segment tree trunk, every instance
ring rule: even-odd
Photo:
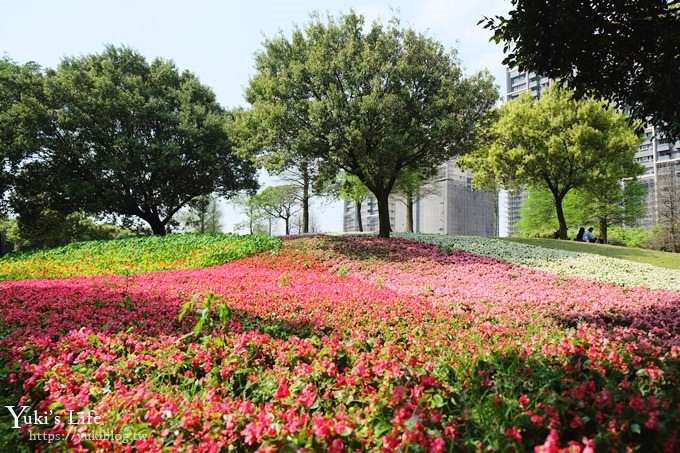
[[[406,195],[406,220],[405,231],[413,233],[414,229],[414,218],[413,214],[414,206],[414,201],[412,195]]]
[[[161,236],[166,235],[166,228],[164,223],[157,217],[150,217],[144,219],[150,226],[154,235]]]
[[[290,224],[289,222],[290,218],[288,217],[284,219],[285,223],[285,234],[287,237],[290,233]]]
[[[361,212],[362,206],[362,201],[355,201],[355,222],[357,227],[357,231],[362,232],[364,231],[363,228]]]
[[[306,166],[303,172],[303,184],[302,207],[302,227],[303,233],[309,233],[309,211],[310,189],[310,180],[309,173]]]
[[[600,233],[600,238],[602,242],[606,244],[607,242],[607,236],[608,224],[607,219],[603,217],[599,219]]]
[[[555,204],[557,217],[559,225],[559,239],[568,239],[567,234],[568,233],[566,221],[564,214],[562,203],[564,197],[555,196]]]
[[[376,198],[378,206],[379,224],[379,229],[378,236],[382,238],[389,238],[391,229],[389,213],[389,201],[388,203],[389,193],[387,192],[382,192],[373,194],[377,197]]]

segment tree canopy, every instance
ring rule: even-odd
[[[42,82],[42,76],[40,67],[33,63],[19,65],[7,59],[0,59],[0,215],[6,208],[6,195],[13,186],[13,178],[18,166],[30,152],[38,148],[39,144],[38,138],[33,132],[35,124],[39,124],[44,118],[41,111],[32,107],[30,100],[37,99],[41,90]]]
[[[147,222],[155,234],[165,234],[167,224],[180,209],[197,197],[215,192],[228,198],[243,189],[253,190],[257,187],[254,168],[251,163],[233,155],[224,126],[226,112],[219,106],[211,89],[201,84],[195,75],[187,71],[180,72],[171,61],[156,59],[149,63],[135,50],[108,46],[103,53],[76,58],[65,58],[56,69],[45,71],[38,96],[24,96],[21,107],[40,119],[24,126],[15,133],[39,138],[39,143],[33,143],[21,167],[13,202],[20,216],[46,207],[61,212],[79,210],[91,213],[137,217]]]
[[[537,100],[526,93],[516,100],[508,102],[499,108],[497,121],[491,123],[483,135],[485,139],[475,151],[458,159],[458,166],[472,170],[485,180],[485,185],[490,185],[489,180],[493,178],[499,187],[512,189],[527,185],[548,189],[554,198],[560,238],[567,238],[567,227],[562,204],[564,197],[573,189],[590,187],[596,182],[617,184],[618,179],[639,174],[641,167],[632,160],[641,139],[624,116],[601,101],[590,98],[579,100],[574,99],[570,91],[554,86],[549,89]]]
[[[473,145],[477,123],[483,119],[498,97],[491,75],[487,72],[464,77],[454,52],[446,52],[441,44],[412,30],[402,28],[395,18],[386,24],[376,22],[366,27],[363,17],[352,12],[337,19],[329,18],[325,23],[316,15],[304,29],[295,28],[290,39],[281,35],[265,41],[264,48],[256,56],[256,72],[247,89],[246,97],[253,107],[253,116],[261,125],[261,145],[256,152],[267,153],[284,148],[323,160],[358,177],[375,196],[378,203],[380,223],[379,236],[388,237],[390,231],[388,197],[401,171],[405,169],[430,169]]]
[[[633,116],[643,121],[650,119],[657,126],[676,138],[680,137],[680,90],[676,89],[680,67],[680,2],[665,0],[623,0],[605,1],[583,0],[574,1],[512,0],[513,9],[507,15],[484,19],[485,27],[493,31],[493,41],[503,42],[506,55],[503,64],[559,80],[575,90],[578,95],[585,94],[609,99],[628,109]]]
[[[285,185],[269,186],[264,188],[261,192],[256,195],[257,203],[262,210],[269,216],[283,220],[285,227],[285,235],[290,235],[290,223],[293,216],[300,211],[299,198],[299,188],[294,185]]]

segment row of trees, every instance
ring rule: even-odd
[[[526,183],[545,186],[553,194],[561,235],[566,237],[566,222],[560,204],[570,190],[587,187],[593,194],[598,183],[609,194],[615,177],[636,175],[631,165],[634,133],[625,130],[626,121],[603,103],[589,98],[578,105],[569,92],[554,90],[554,96],[545,97],[550,118],[541,117],[541,105],[527,99],[493,110],[499,94],[488,71],[465,77],[455,54],[432,39],[400,25],[397,19],[367,25],[361,16],[351,12],[336,19],[314,15],[307,26],[295,28],[289,39],[281,34],[265,41],[255,60],[255,72],[245,92],[251,108],[226,111],[216,103],[213,92],[189,72],[179,72],[171,62],[157,59],[150,63],[131,49],[108,47],[102,54],[66,59],[55,69],[44,70],[33,64],[20,66],[4,59],[0,64],[0,184],[7,205],[18,215],[21,227],[39,229],[47,214],[60,219],[75,211],[130,222],[144,220],[155,234],[164,234],[176,213],[199,197],[214,193],[229,198],[244,190],[256,190],[255,166],[263,166],[273,173],[292,172],[299,189],[305,232],[309,229],[309,200],[343,172],[356,178],[377,200],[380,221],[379,236],[390,234],[388,199],[400,180],[431,177],[439,165],[456,155],[473,152],[460,162],[477,171],[477,185],[492,189]],[[514,26],[526,11],[520,7],[529,2],[512,0],[518,8],[509,19],[488,20],[497,40],[510,39],[514,50],[508,62],[524,63],[527,52],[516,33],[529,35],[526,21]]]
[[[253,108],[227,112],[216,103],[213,92],[189,72],[179,72],[171,62],[157,59],[150,63],[132,49],[109,47],[101,54],[63,60],[57,69],[43,70],[34,64],[18,65],[4,59],[0,68],[2,103],[0,110],[1,189],[7,206],[17,215],[22,229],[45,230],[46,213],[62,219],[75,211],[131,223],[144,220],[155,234],[164,234],[176,213],[196,198],[214,193],[228,198],[243,190],[255,190],[255,165],[296,174],[301,190],[304,231],[309,229],[309,198],[342,170],[356,176],[378,200],[381,237],[390,235],[387,200],[399,176],[405,172],[430,173],[441,163],[473,145],[477,126],[487,115],[499,96],[487,71],[466,78],[454,52],[447,52],[441,44],[412,30],[402,28],[396,19],[367,26],[362,17],[352,12],[337,19],[314,16],[308,26],[294,30],[291,40],[281,36],[266,41],[256,57],[256,72],[245,93]]]

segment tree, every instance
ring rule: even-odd
[[[432,177],[425,174],[420,170],[411,170],[410,169],[402,172],[396,182],[394,189],[398,199],[403,202],[406,207],[406,213],[405,232],[414,232],[414,220],[413,211],[415,203],[419,200],[427,196],[438,192],[437,188],[431,181]]]
[[[22,66],[16,64],[8,59],[4,58],[0,60],[0,215],[7,209],[7,196],[13,188],[14,182],[13,177],[17,170],[19,165],[29,153],[39,147],[39,141],[32,132],[33,125],[42,123],[44,119],[42,112],[38,109],[31,108],[30,103],[39,96],[42,85],[42,74],[39,66],[34,63],[28,63]]]
[[[363,17],[351,12],[336,20],[329,18],[325,24],[316,15],[304,29],[296,28],[290,40],[280,36],[265,41],[263,50],[256,55],[256,73],[246,90],[246,98],[253,106],[253,115],[261,124],[265,144],[259,152],[268,153],[272,149],[294,143],[296,152],[324,160],[337,170],[341,169],[357,176],[376,198],[379,212],[379,236],[388,238],[390,230],[388,198],[398,177],[404,169],[431,169],[471,146],[475,138],[475,126],[487,113],[498,97],[491,75],[487,71],[465,78],[454,53],[447,53],[440,44],[412,30],[402,28],[395,18],[385,25],[377,22],[365,28]]]
[[[362,212],[362,205],[365,200],[371,196],[371,193],[361,181],[354,175],[343,172],[340,175],[338,187],[338,194],[342,199],[351,201],[354,203],[355,213],[355,224],[358,232],[363,232]]]
[[[608,242],[608,227],[612,225],[631,224],[644,215],[646,207],[644,203],[645,193],[641,185],[634,181],[617,182],[612,183],[603,182],[599,184],[591,184],[587,190],[581,191],[579,198],[583,201],[582,205],[590,216],[589,218],[598,222],[600,230],[600,238],[604,243]]]
[[[574,190],[568,193],[563,200],[563,208],[567,224],[574,227],[585,225],[594,221],[598,223],[600,230],[600,238],[608,242],[608,227],[614,225],[631,225],[644,215],[645,207],[644,201],[645,193],[641,185],[635,181],[628,181],[616,181],[613,185],[601,186],[599,191],[593,191],[592,187]],[[514,226],[522,235],[528,237],[551,237],[559,227],[554,204],[554,198],[549,190],[529,187],[528,196],[520,211],[520,221]]]
[[[15,176],[21,163],[30,152],[39,146],[39,142],[36,136],[31,133],[33,124],[40,124],[44,123],[44,117],[39,110],[30,108],[30,100],[36,98],[41,91],[42,83],[42,75],[39,66],[34,63],[28,63],[22,66],[18,65],[6,58],[1,58],[0,63],[0,220],[8,215],[8,200],[15,187]],[[0,258],[3,254],[8,241],[10,223],[0,222]],[[17,224],[13,221],[12,228]],[[29,106],[25,105],[28,100]]]
[[[550,191],[542,188],[526,187],[527,196],[520,209],[520,219],[514,226],[514,230],[520,235],[524,237],[553,237],[555,231],[559,229],[559,223],[556,216],[554,198]],[[573,204],[568,202],[575,197],[575,193],[570,193],[565,196],[564,205],[565,217],[570,225],[579,224],[583,224],[580,220],[576,218],[568,207]]]
[[[616,180],[639,173],[639,165],[633,162],[633,157],[640,140],[634,129],[627,123],[626,117],[601,101],[591,98],[576,100],[569,91],[553,86],[539,99],[533,99],[528,93],[499,107],[498,118],[484,135],[486,139],[474,152],[461,157],[458,161],[459,167],[471,169],[487,178],[493,176],[499,186],[510,189],[517,188],[524,184],[549,190],[553,196],[559,227],[559,238],[567,239],[567,225],[563,209],[563,199],[571,190],[585,187],[594,179]]]
[[[200,233],[216,233],[221,231],[222,227],[220,221],[222,213],[219,207],[217,198],[210,195],[204,195],[196,198],[188,203],[188,211],[180,218],[181,222],[193,230]]]
[[[19,215],[37,199],[47,208],[59,212],[82,210],[89,213],[107,213],[139,218],[148,223],[154,234],[165,234],[168,223],[179,210],[197,197],[215,192],[228,198],[244,189],[253,190],[257,187],[254,166],[233,154],[224,128],[225,112],[217,103],[213,92],[188,71],[180,73],[171,61],[156,59],[149,64],[143,56],[130,49],[108,46],[102,54],[64,59],[57,69],[46,71],[41,95],[26,100],[22,107],[48,118],[44,123],[33,122],[33,130],[19,132],[41,138],[39,143],[35,144],[19,175],[23,189],[42,185],[43,191],[31,190],[18,194],[14,204]]]
[[[241,208],[242,213],[246,216],[246,220],[235,225],[235,231],[245,229],[251,234],[259,233],[272,234],[272,219],[263,211],[262,207],[261,198],[258,193],[252,196],[244,195],[240,195],[233,198],[233,202]]]
[[[576,91],[578,95],[592,95],[608,99],[628,108],[633,116],[642,121],[650,120],[675,138],[680,137],[680,92],[677,88],[677,75],[680,71],[680,2],[667,0],[626,0],[604,1],[582,0],[578,1],[512,0],[513,9],[505,17],[483,18],[484,27],[493,31],[493,40],[504,43],[505,57],[504,64],[559,80]]]
[[[301,226],[304,233],[308,233],[310,228],[310,201],[313,196],[323,194],[337,172],[321,159],[311,156],[308,150],[307,137],[300,135],[280,137],[272,136],[267,128],[267,123],[258,119],[258,112],[253,109],[247,110],[237,108],[230,113],[227,128],[230,137],[234,143],[236,152],[243,157],[252,159],[258,167],[264,168],[268,173],[281,177],[285,183],[300,186],[300,201],[302,208],[302,219]]]
[[[662,247],[666,250],[676,252],[680,252],[680,164],[673,162],[658,166],[659,175],[657,176],[658,192],[657,206],[660,222],[664,226],[661,236]]]
[[[265,213],[274,218],[278,218],[283,220],[285,225],[285,235],[290,235],[290,222],[294,215],[299,212],[300,208],[298,203],[299,193],[299,189],[293,185],[280,185],[276,186],[265,187],[257,196],[259,198],[258,202],[261,208]]]

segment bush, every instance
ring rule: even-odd
[[[673,233],[669,227],[664,225],[665,226],[660,226],[654,230],[653,236],[646,241],[645,246],[647,248],[669,252],[680,252],[680,224],[675,229],[675,233]]]
[[[620,245],[629,247],[650,248],[645,246],[654,236],[657,232],[659,228],[653,228],[639,227],[633,228],[625,227],[611,226],[608,230],[608,242],[612,245]]]

